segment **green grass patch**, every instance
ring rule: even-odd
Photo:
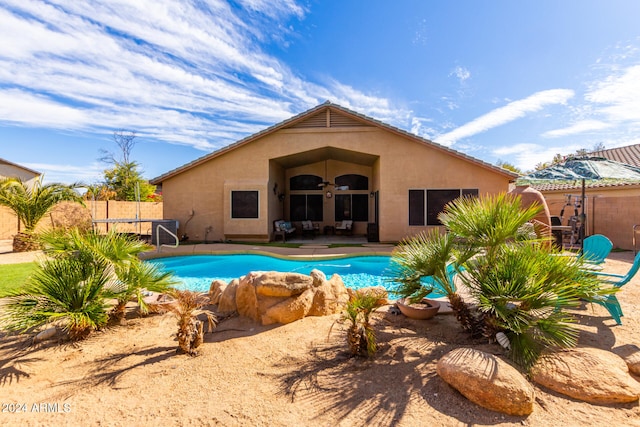
[[[37,266],[36,262],[28,262],[30,263],[8,264],[0,265],[0,298],[10,292],[22,288],[25,284],[29,276],[36,270]]]

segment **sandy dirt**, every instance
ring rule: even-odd
[[[472,346],[499,355],[500,347],[470,340],[451,315],[439,315],[430,320],[418,321],[390,314],[386,305],[376,314],[375,321],[380,350],[372,360],[353,359],[346,357],[345,334],[338,316],[307,318],[288,325],[260,326],[244,318],[235,317],[222,321],[215,332],[207,335],[198,358],[176,353],[175,320],[168,314],[140,318],[131,314],[126,324],[95,333],[85,341],[75,344],[48,342],[35,345],[25,336],[0,336],[0,425],[7,426],[174,426],[218,425],[223,426],[423,426],[516,425],[539,426],[640,426],[639,404],[595,405],[578,401],[536,386],[536,402],[533,414],[527,417],[515,417],[489,411],[470,402],[438,377],[434,369],[438,359],[450,350],[462,346]],[[581,330],[580,344],[611,350],[629,344],[640,345],[640,279],[639,275],[618,295],[625,315],[622,326],[616,326],[603,307],[587,305],[575,311]],[[605,271],[626,272],[631,265],[632,253],[615,253],[606,263]]]

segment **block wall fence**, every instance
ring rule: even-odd
[[[163,219],[163,202],[145,202],[141,203],[120,201],[87,201],[85,207],[81,209],[85,218],[89,221],[89,214],[91,219],[97,220],[104,219],[135,219],[139,209],[138,218],[147,219]],[[19,231],[19,226],[17,218],[10,209],[0,206],[0,240],[12,239],[15,234]],[[107,224],[101,223],[95,224],[95,229],[103,231],[117,227],[118,231],[128,233],[151,234],[151,223],[129,223],[123,222],[115,224]],[[65,215],[55,208],[52,213],[43,218],[38,225],[38,229],[50,228],[54,222],[60,222],[59,215]]]
[[[640,195],[612,196],[587,192],[587,202],[585,207],[586,221],[586,235],[601,234],[607,236],[612,242],[615,248],[630,250],[634,250],[633,243],[634,225],[639,225],[636,244],[640,249]],[[551,214],[559,217],[565,203],[565,196],[561,194],[547,194],[543,193]],[[564,206],[564,213],[563,225],[567,225],[568,218],[574,214],[573,206]],[[580,194],[573,190],[572,194]],[[580,214],[580,208],[577,213]]]

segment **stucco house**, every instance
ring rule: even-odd
[[[327,102],[155,178],[150,183],[162,186],[165,219],[179,220],[179,235],[187,234],[193,240],[239,240],[268,241],[274,239],[274,221],[283,219],[298,225],[306,220],[317,224],[321,232],[344,220],[353,221],[353,235],[369,235],[371,241],[394,242],[425,229],[439,225],[437,216],[447,202],[464,195],[477,195],[507,191],[518,175],[335,104]]]
[[[41,175],[40,172],[35,171],[26,167],[22,166],[4,159],[0,158],[0,179],[12,177],[13,178],[19,178],[25,182],[29,182]]]

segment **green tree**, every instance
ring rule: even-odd
[[[0,206],[5,206],[12,210],[24,227],[23,231],[16,234],[13,240],[13,252],[23,252],[37,249],[38,245],[34,238],[35,229],[39,221],[53,209],[61,201],[75,201],[83,204],[82,198],[75,190],[80,184],[66,185],[58,183],[42,184],[42,177],[38,177],[31,183],[27,183],[17,178],[7,178],[0,180]]]
[[[522,175],[523,171],[522,170],[511,163],[505,161],[499,160],[496,163],[496,165],[512,172]]]
[[[139,168],[139,164],[131,159],[131,152],[136,144],[135,140],[136,136],[135,132],[120,130],[113,133],[113,139],[115,143],[119,148],[121,153],[119,157],[107,151],[102,150],[103,155],[100,160],[112,166],[104,171],[105,183],[107,190],[115,193],[115,200],[132,201],[140,200],[143,201],[156,201],[158,197],[154,196],[156,187],[148,183],[141,175]]]

